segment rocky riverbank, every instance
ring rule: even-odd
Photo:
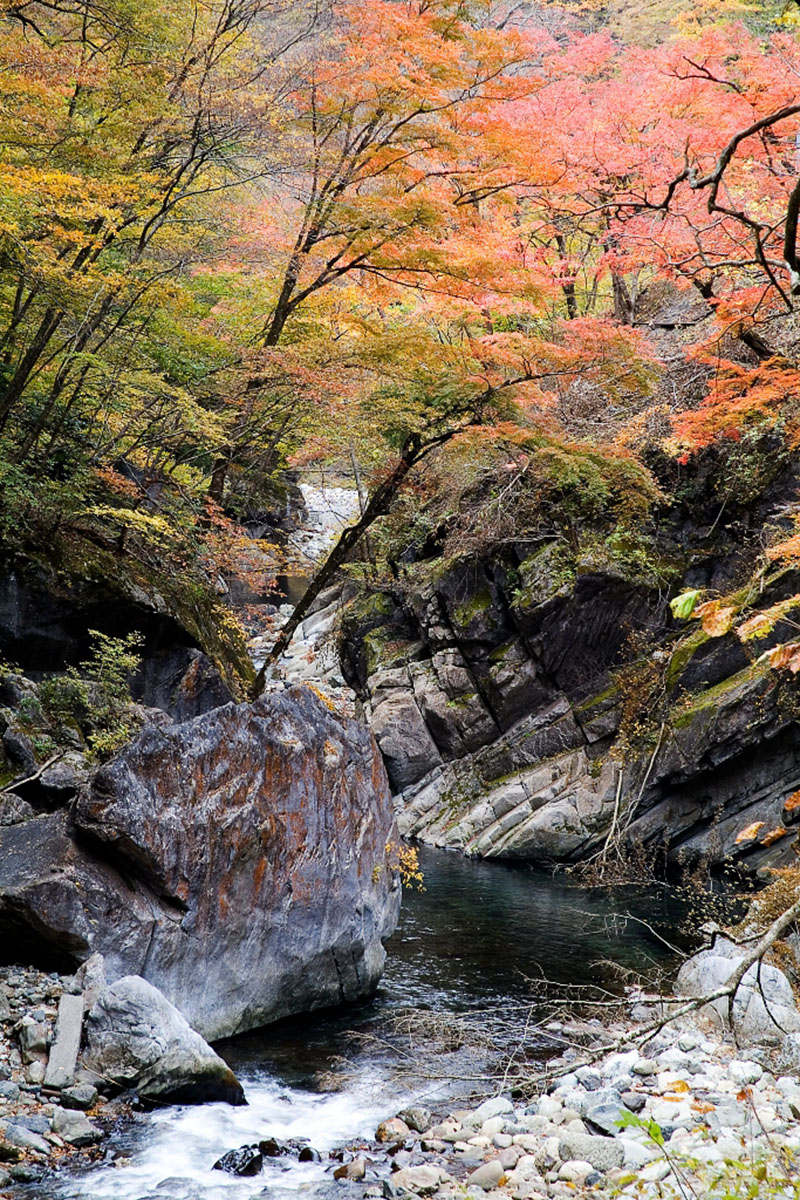
[[[458,1108],[435,1115],[419,1104],[380,1124],[373,1141],[355,1142],[333,1157],[328,1170],[342,1184],[342,1194],[377,1200],[413,1200],[417,1197],[452,1200],[537,1200],[575,1196],[724,1196],[734,1179],[800,1181],[794,1162],[800,1157],[800,1084],[797,1079],[797,1044],[784,1051],[759,1046],[741,1050],[733,1041],[691,1020],[682,1020],[635,1048],[602,1055],[596,1047],[636,1033],[636,1023],[628,1019],[618,1023],[556,1021],[547,1026],[552,1038],[570,1044],[549,1066],[555,1077],[547,1090],[523,1103],[505,1094],[490,1097],[475,1108]],[[296,1148],[272,1145],[266,1133],[260,1146],[243,1147],[222,1162],[223,1169],[258,1175],[264,1155],[298,1153]]]
[[[73,985],[73,980],[26,967],[0,967],[0,1190],[16,1183],[36,1182],[48,1171],[75,1157],[97,1162],[106,1153],[102,1143],[118,1121],[130,1112],[130,1098],[112,1100],[99,1092],[97,1075],[80,1067],[64,1089],[45,1086],[46,1061],[53,1042],[60,999]]]
[[[747,1187],[767,1177],[777,1187],[800,1185],[800,1017],[787,976],[774,965],[751,966],[742,979],[733,1006],[734,1036],[726,1026],[727,1004],[698,1005],[729,978],[745,952],[742,946],[720,937],[683,965],[675,983],[677,999],[653,997],[632,989],[611,1018],[550,1020],[539,1032],[551,1041],[556,1055],[544,1063],[530,1063],[529,1085],[492,1095],[476,1106],[429,1110],[423,1096],[379,1125],[373,1138],[352,1142],[332,1154],[326,1170],[345,1195],[372,1200],[545,1200],[571,1196],[707,1196],[756,1195]],[[218,1169],[258,1176],[269,1157],[313,1154],[313,1147],[276,1143],[266,1129],[260,1143],[239,1147],[219,1160]]]
[[[523,1105],[504,1095],[492,1097],[474,1109],[458,1109],[435,1121],[424,1109],[412,1108],[378,1128],[375,1145],[358,1149],[347,1169],[350,1179],[364,1174],[365,1196],[404,1200],[411,1196],[433,1196],[437,1200],[471,1197],[477,1200],[538,1200],[579,1195],[668,1196],[721,1195],[737,1174],[749,1180],[800,1180],[793,1163],[800,1154],[800,1085],[797,1080],[797,1050],[738,1049],[730,1037],[723,1037],[685,1019],[634,1049],[602,1055],[579,1067],[593,1047],[636,1032],[629,1024],[552,1022],[548,1027],[553,1036],[574,1043],[549,1065],[560,1073],[548,1090]]]

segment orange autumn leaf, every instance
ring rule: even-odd
[[[720,600],[712,600],[704,603],[696,608],[693,615],[700,620],[704,632],[713,638],[722,636],[730,630],[736,613],[735,607],[729,606],[722,606]]]
[[[735,843],[738,844],[750,841],[754,841],[765,824],[762,820],[758,822],[754,822],[740,831],[735,838]]]
[[[785,812],[792,812],[800,808],[800,791],[799,789],[786,798],[783,808]]]
[[[788,830],[783,826],[777,826],[764,835],[761,839],[761,844],[764,846],[768,846],[786,836]]]
[[[800,643],[794,642],[778,646],[766,653],[765,657],[772,668],[777,670],[786,669],[794,674],[800,672]]]

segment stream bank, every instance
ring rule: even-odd
[[[351,1155],[346,1147],[369,1146],[378,1123],[414,1101],[445,1115],[495,1090],[499,1066],[508,1048],[509,1022],[492,1019],[528,1011],[532,979],[548,964],[550,997],[569,984],[586,982],[587,970],[613,988],[619,967],[665,966],[672,961],[666,948],[631,912],[663,933],[680,925],[685,912],[678,899],[662,889],[591,891],[521,866],[471,862],[458,855],[422,850],[426,892],[407,892],[398,932],[389,943],[386,972],[374,998],[357,1005],[285,1021],[216,1046],[245,1086],[249,1106],[167,1107],[152,1113],[132,1112],[92,1151],[96,1165],[65,1169],[11,1195],[39,1200],[178,1200],[184,1194],[194,1200],[249,1200],[265,1190],[326,1196],[361,1195],[363,1188],[334,1181],[332,1171]],[[211,1168],[227,1150],[268,1137],[306,1137],[323,1156],[322,1162],[298,1163],[296,1158],[268,1160],[261,1176],[241,1180]],[[553,1052],[553,1039],[532,1034],[529,1049],[532,1063]],[[487,1031],[483,1042],[475,1045],[465,1035],[479,1026]]]

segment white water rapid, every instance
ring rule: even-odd
[[[242,1200],[276,1195],[276,1191],[312,1195],[335,1188],[328,1151],[372,1134],[377,1124],[401,1104],[402,1098],[378,1072],[365,1072],[354,1087],[342,1093],[315,1093],[282,1085],[266,1074],[242,1077],[249,1106],[235,1109],[225,1103],[168,1108],[151,1116],[141,1145],[91,1174],[64,1178],[50,1194],[63,1200],[142,1200]],[[309,1139],[309,1144],[323,1156],[320,1162],[299,1163],[294,1157],[265,1158],[263,1171],[255,1177],[238,1177],[213,1168],[213,1163],[230,1149],[258,1142],[268,1136]]]
[[[357,518],[359,511],[359,498],[356,489],[304,483],[299,486],[305,501],[308,517],[304,526],[291,537],[290,544],[294,552],[313,565],[326,555],[343,529]]]
[[[354,696],[341,677],[338,656],[333,635],[340,611],[340,592],[334,587],[300,626],[268,686],[309,682],[325,691],[343,712],[352,715],[354,708]],[[303,592],[317,565],[326,557],[343,529],[357,519],[360,509],[358,493],[352,488],[304,483],[300,485],[306,505],[307,516],[303,525],[289,539],[289,558],[293,565],[288,587]],[[294,607],[288,603],[280,606],[277,617],[265,623],[268,632],[257,634],[250,642],[251,656],[256,667],[260,667],[280,628],[291,615]]]

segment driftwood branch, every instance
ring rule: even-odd
[[[623,1050],[624,1048],[643,1044],[672,1022],[697,1011],[707,1005],[719,1000],[727,1000],[730,1021],[736,995],[744,977],[752,966],[758,963],[787,929],[800,918],[800,898],[776,919],[734,968],[726,984],[700,997],[653,998],[647,997],[647,1002],[655,999],[664,1005],[663,1013],[651,1022],[634,1030],[626,1031],[618,1037],[592,1050],[581,1062],[573,1061],[555,1074],[562,1074],[584,1065],[589,1065],[607,1054]]]
[[[48,768],[65,756],[63,752],[58,752],[52,756],[31,775],[16,781],[8,785],[3,789],[5,793],[11,793],[15,792],[20,788],[39,779]]]

